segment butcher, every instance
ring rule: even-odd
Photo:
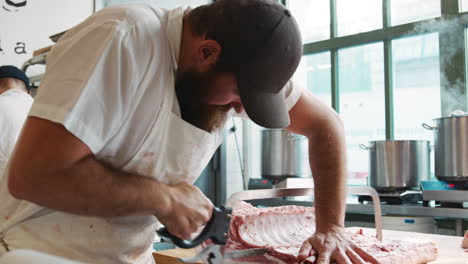
[[[377,262],[374,258],[355,245],[343,230],[344,225],[346,180],[346,154],[343,124],[336,112],[290,80],[302,57],[302,44],[297,24],[289,11],[273,0],[220,0],[191,10],[182,8],[167,11],[148,4],[125,4],[102,9],[65,33],[48,54],[45,74],[7,170],[7,176],[0,181],[0,253],[20,248],[26,248],[89,263],[154,263],[151,253],[156,230],[162,224],[177,237],[186,238],[210,219],[213,205],[193,183],[200,174],[220,144],[226,119],[233,115],[243,116],[264,127],[285,129],[308,137],[310,160],[316,191],[316,231],[301,247],[301,257],[308,257],[313,247],[318,253],[318,263],[329,263],[331,259],[341,263]]]

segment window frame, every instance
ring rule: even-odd
[[[401,25],[391,26],[391,15],[390,0],[382,0],[382,11],[383,27],[379,29],[346,36],[337,36],[337,23],[336,0],[329,0],[330,8],[330,39],[303,44],[303,56],[329,51],[330,52],[331,70],[331,80],[332,106],[339,114],[340,110],[339,107],[340,103],[338,75],[338,50],[340,49],[363,45],[378,42],[383,42],[384,50],[385,105],[385,120],[386,140],[394,140],[394,130],[393,75],[392,40],[404,37],[408,37],[415,36],[427,33],[439,33],[439,39],[440,72],[446,74],[448,83],[453,84],[459,82],[463,82],[463,91],[458,91],[463,95],[462,110],[467,111],[466,67],[465,60],[465,29],[468,25],[468,12],[460,13],[460,4],[458,0],[441,0],[441,16],[435,18],[427,19]],[[441,115],[446,117],[449,113],[443,111],[452,100],[453,94],[441,88]],[[461,21],[460,26],[447,32],[442,25],[446,19],[457,19]],[[451,54],[450,50],[446,49],[449,40],[451,48],[455,44],[459,52],[455,55]],[[452,56],[450,67],[445,67],[442,61]],[[288,2],[293,0],[281,0],[280,2],[287,6]],[[432,27],[423,27],[427,23],[431,23]],[[414,28],[422,29],[415,33]],[[454,39],[453,35],[460,36]],[[450,37],[443,37],[450,35]]]

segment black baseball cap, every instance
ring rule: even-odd
[[[213,39],[220,43],[222,50],[220,55],[219,64],[220,69],[235,73],[241,100],[247,114],[251,120],[261,126],[269,128],[283,128],[288,126],[290,122],[283,89],[285,85],[295,72],[302,56],[302,42],[300,32],[296,22],[289,10],[282,5],[272,0],[219,0],[211,4],[215,7],[210,15],[210,23],[214,23],[211,32],[207,32],[207,37],[213,36]]]
[[[25,86],[28,91],[30,90],[29,81],[29,80],[25,73],[20,69],[15,66],[11,65],[3,65],[5,66],[0,66],[0,79],[3,78],[8,78],[6,77],[18,79],[24,82],[25,84]]]

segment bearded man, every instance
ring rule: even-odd
[[[317,231],[301,248],[301,257],[308,257],[312,247],[319,253],[319,263],[328,263],[331,258],[341,263],[376,261],[352,243],[343,232],[345,205],[346,164],[343,126],[337,114],[331,109],[290,81],[302,55],[302,44],[297,24],[289,11],[273,0],[221,0],[192,10],[177,9],[168,11],[146,4],[129,4],[110,7],[99,11],[63,35],[48,55],[46,73],[9,166],[8,181],[0,183],[0,216],[3,221],[0,226],[0,252],[20,248],[27,248],[90,263],[153,263],[151,252],[156,230],[161,223],[173,234],[181,238],[187,238],[210,219],[213,205],[193,183],[207,164],[221,142],[221,134],[226,118],[233,114],[244,115],[263,127],[285,129],[309,137],[310,161],[316,188]]]

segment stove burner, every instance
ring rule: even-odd
[[[411,190],[401,190],[403,191],[391,192],[385,192],[379,191],[379,197],[382,203],[393,205],[412,204],[416,204],[423,200],[422,199],[421,191]],[[361,203],[367,202],[371,202],[372,200],[370,196],[358,196],[358,202]]]
[[[424,201],[434,201],[444,207],[460,207],[460,203],[463,207],[464,202],[468,202],[468,183],[450,183],[442,181],[422,181],[421,186],[423,198]]]

